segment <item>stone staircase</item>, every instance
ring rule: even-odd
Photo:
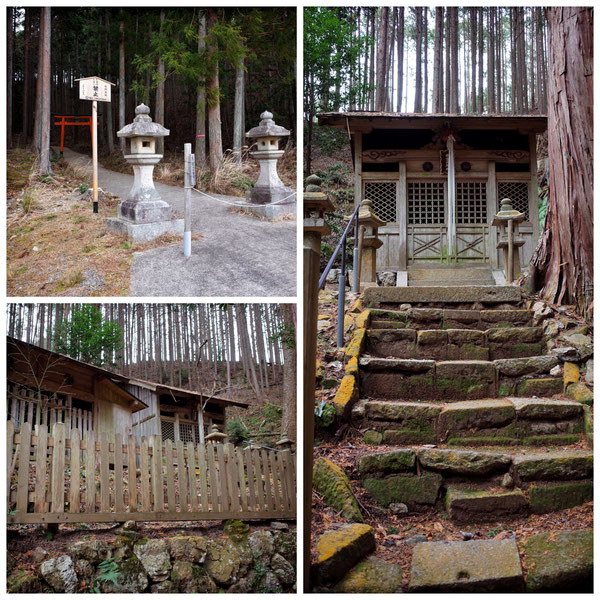
[[[584,426],[584,405],[562,397],[563,385],[557,354],[547,353],[542,326],[534,326],[532,312],[526,309],[518,286],[460,286],[446,287],[426,285],[422,287],[366,289],[355,335],[347,348],[346,407],[337,402],[337,410],[364,434],[366,444],[396,446],[396,450],[375,453],[362,457],[359,469],[363,486],[381,506],[404,502],[411,510],[434,505],[447,512],[449,519],[458,522],[495,521],[572,507],[592,499],[592,451],[580,448]]]

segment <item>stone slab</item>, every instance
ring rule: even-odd
[[[524,358],[501,359],[493,361],[496,367],[501,374],[513,377],[525,375],[529,375],[549,373],[551,369],[560,362],[555,356],[533,356]]]
[[[514,538],[504,540],[480,540],[448,542],[431,542],[419,543],[414,548],[411,565],[411,575],[408,592],[522,592],[524,586],[522,570],[517,546]]]
[[[440,391],[440,395],[442,399],[468,400],[495,396],[496,371],[493,362],[478,360],[463,360],[461,361],[441,361],[436,363],[435,370],[435,382]]]
[[[273,221],[286,217],[289,215],[296,217],[296,202],[291,203],[273,204],[255,204],[239,205],[237,208],[242,212],[261,218]]]
[[[571,482],[555,485],[532,485],[529,489],[529,494],[532,513],[541,514],[557,510],[561,510],[582,504],[593,499],[593,484],[590,480],[580,482]]]
[[[416,463],[416,456],[414,450],[410,449],[401,449],[389,452],[369,454],[362,457],[359,462],[359,470],[361,474],[374,473],[382,473],[386,474],[404,472],[414,472]]]
[[[401,402],[392,402],[380,400],[372,400],[364,403],[364,416],[369,419],[384,421],[419,422],[434,422],[443,408],[439,404],[427,403]]]
[[[342,517],[350,521],[362,523],[363,518],[354,495],[348,479],[343,469],[331,461],[323,457],[319,457],[314,463],[313,472],[313,486],[322,496],[324,501],[327,505],[331,506],[341,513]]]
[[[593,472],[593,452],[574,450],[572,451],[559,451],[518,456],[513,459],[514,472],[518,479],[522,481],[556,480],[561,481],[584,479],[591,477]]]
[[[396,564],[388,563],[374,557],[371,557],[357,565],[335,586],[334,591],[338,593],[355,593],[390,594],[400,591],[403,577],[403,571],[401,566]]]
[[[476,286],[456,287],[428,286],[417,287],[373,288],[365,290],[364,302],[366,306],[377,306],[382,304],[399,303],[429,303],[433,302],[452,303],[484,302],[493,303],[516,303],[521,301],[521,289],[515,286]]]
[[[338,581],[358,562],[375,548],[375,538],[373,530],[368,524],[354,524],[345,526],[337,530],[327,531],[321,536],[317,544],[317,551],[318,555],[316,566],[320,580],[324,582]]]
[[[501,427],[511,422],[515,416],[515,410],[513,404],[507,400],[501,399],[488,399],[462,402],[446,406],[442,411],[438,419],[438,431],[443,440],[453,432],[469,430],[476,430]]]
[[[506,454],[465,450],[460,450],[434,448],[430,449],[419,449],[418,458],[420,464],[427,469],[449,474],[479,476],[488,475],[494,473],[507,472],[512,462],[511,456]]]
[[[525,566],[527,575],[526,590],[533,593],[550,592],[592,592],[593,584],[593,530],[566,530],[540,534],[527,538],[523,544]]]
[[[423,505],[434,505],[437,499],[442,482],[442,476],[436,473],[423,473],[419,476],[393,476],[383,479],[368,477],[363,480],[363,486],[373,497],[377,503],[384,507],[388,506],[392,503],[400,502],[406,504],[409,508],[413,509]]]
[[[107,228],[119,234],[125,234],[135,243],[140,243],[153,240],[163,235],[183,235],[184,229],[184,219],[176,219],[168,221],[161,221],[150,223],[135,224],[116,217],[109,217],[107,220]]]
[[[583,413],[583,407],[578,403],[572,401],[541,398],[524,398],[510,397],[506,399],[511,402],[515,408],[518,419],[541,420],[562,420],[582,417]]]
[[[519,490],[500,492],[492,492],[484,490],[461,489],[449,486],[446,497],[446,506],[451,520],[459,522],[491,522],[507,518],[511,518],[527,514],[529,509],[528,501],[524,494]]]

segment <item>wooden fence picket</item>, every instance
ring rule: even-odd
[[[9,507],[8,523],[112,522],[132,519],[140,521],[199,520],[237,517],[242,519],[263,518],[295,518],[295,471],[294,456],[288,451],[279,452],[260,448],[242,448],[227,444],[210,444],[165,440],[161,436],[143,437],[137,444],[134,437],[115,434],[113,444],[106,433],[102,433],[97,441],[91,432],[84,432],[85,423],[77,418],[73,420],[71,430],[65,423],[55,422],[49,434],[47,425],[37,424],[34,434],[29,420],[22,423],[18,431],[10,420],[7,426],[7,499]]]

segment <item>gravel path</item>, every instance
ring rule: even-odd
[[[135,296],[256,297],[288,297],[296,295],[296,256],[297,220],[270,222],[232,211],[230,206],[192,191],[192,236],[201,232],[202,238],[192,242],[192,255],[187,258],[183,256],[183,239],[181,246],[161,247],[134,254],[132,264],[130,294]],[[107,170],[99,165],[98,172],[99,187],[124,200],[133,182],[133,176]],[[156,183],[156,188],[163,199],[171,205],[176,216],[183,217],[184,188]],[[87,164],[91,173],[91,158],[66,148],[63,155],[67,161]],[[233,202],[242,202],[241,198],[213,195],[217,199]]]

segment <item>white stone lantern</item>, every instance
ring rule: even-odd
[[[279,140],[290,136],[290,131],[274,123],[272,113],[266,111],[261,114],[261,121],[259,125],[247,132],[246,137],[255,141],[257,149],[249,154],[259,161],[260,169],[259,177],[247,198],[251,204],[264,205],[276,203],[278,207],[284,204],[291,205],[295,204],[295,194],[293,190],[282,183],[277,172],[277,161],[285,152],[279,149]],[[290,212],[289,208],[284,211]]]
[[[153,178],[153,169],[164,155],[156,153],[156,139],[169,136],[169,130],[157,123],[153,122],[149,114],[150,108],[141,103],[135,110],[136,116],[132,122],[117,132],[117,136],[129,140],[130,153],[124,155],[125,160],[132,165],[134,173],[134,182],[125,200],[119,205],[117,218],[108,218],[107,223],[109,228],[121,233],[126,233],[136,241],[147,241],[167,233],[183,233],[183,219],[171,220],[171,206],[161,198],[154,185]]]

